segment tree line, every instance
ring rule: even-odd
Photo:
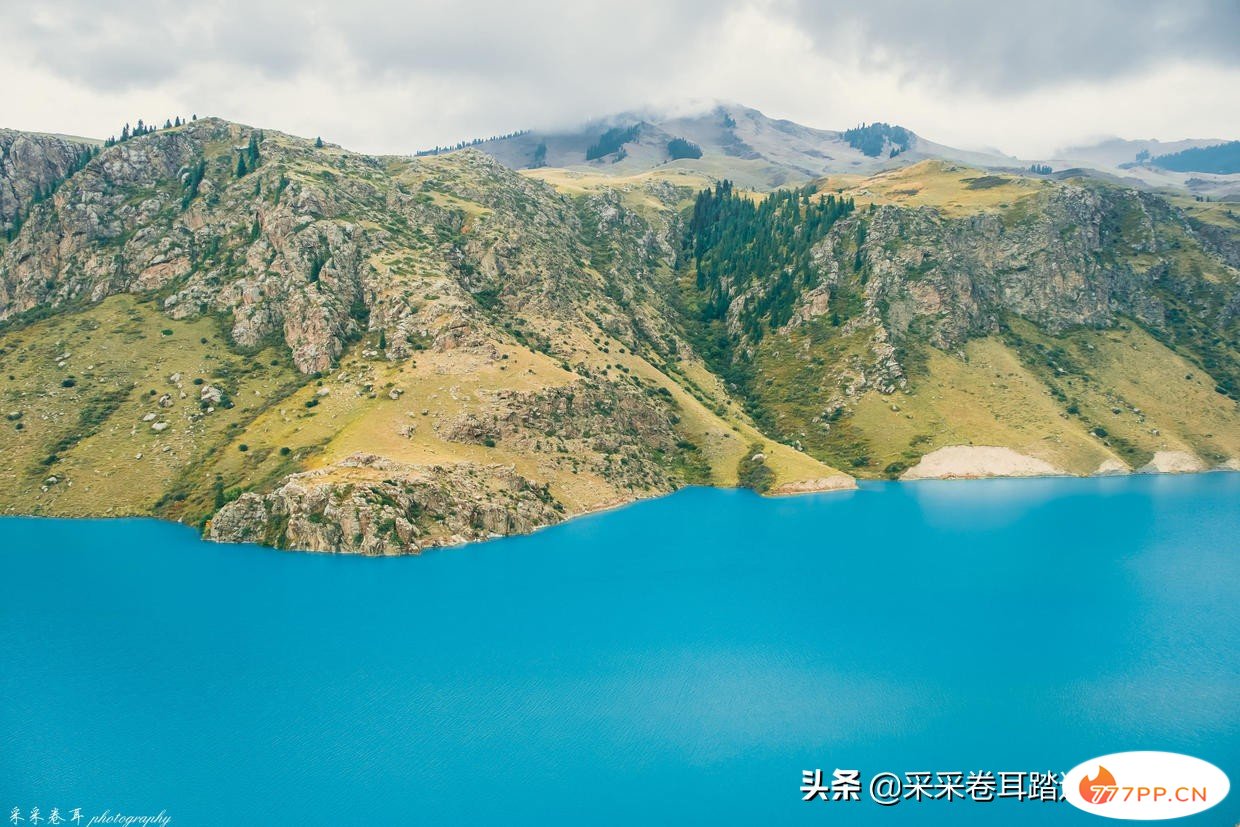
[[[104,147],[110,147],[137,137],[155,132],[159,128],[154,124],[147,124],[140,118],[132,128],[128,122],[123,125],[119,138],[114,134],[104,141]],[[177,116],[173,119],[166,119],[163,128],[168,129],[182,126],[189,122]],[[195,113],[190,120],[198,120]]]
[[[529,134],[530,130],[519,130],[513,132],[482,138],[477,138],[466,141],[462,141],[450,146],[436,146],[429,149],[415,151],[415,157],[432,156],[457,151],[476,146],[489,142],[503,140],[520,137]]]

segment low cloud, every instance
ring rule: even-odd
[[[828,129],[879,118],[905,124],[930,137],[968,146],[994,145],[1030,156],[1095,133],[1167,138],[1235,136],[1240,127],[1234,92],[1240,75],[1240,8],[1233,2],[1047,2],[1022,10],[1012,4],[963,0],[942,4],[768,0],[581,2],[454,2],[422,0],[413,3],[204,0],[188,5],[159,0],[133,0],[106,10],[84,0],[49,0],[33,5],[1,0],[0,68],[7,80],[2,125],[101,136],[116,132],[123,121],[208,113],[332,140],[365,151],[404,153],[429,145],[516,129],[568,127],[592,116],[643,106],[678,106],[687,101],[732,100]]]

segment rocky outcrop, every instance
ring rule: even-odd
[[[372,455],[355,455],[335,465],[290,476],[268,494],[245,493],[218,511],[209,524],[206,537],[221,542],[255,542],[282,548],[376,555],[410,554],[434,547],[527,532],[562,520],[564,510],[544,486],[536,485],[507,466],[455,465],[415,466],[400,464]]]
[[[870,275],[865,295],[871,308],[885,302],[884,318],[897,336],[906,334],[916,318],[929,319],[931,343],[951,349],[969,336],[995,332],[1004,312],[1019,315],[1054,333],[1076,326],[1110,326],[1121,312],[1156,327],[1164,322],[1167,307],[1159,289],[1169,287],[1186,295],[1210,295],[1219,306],[1227,303],[1223,295],[1201,280],[1168,285],[1168,273],[1157,265],[1141,267],[1132,254],[1167,255],[1177,248],[1180,235],[1191,231],[1185,220],[1161,200],[1132,191],[1066,186],[1037,197],[1021,218],[984,213],[952,220],[931,209],[880,208],[869,222],[864,252]]]
[[[437,424],[438,433],[446,440],[502,447],[538,455],[551,465],[596,473],[624,489],[646,493],[665,493],[681,484],[668,466],[681,449],[675,428],[676,416],[668,396],[623,381],[603,382],[588,377],[566,385],[529,392],[502,390],[489,394],[483,412],[468,412]]]
[[[801,480],[785,483],[772,488],[769,493],[777,496],[824,492],[855,489],[857,485],[856,480],[850,476],[841,474],[828,477]]]
[[[1084,184],[1058,186],[1002,213],[981,213],[953,219],[934,209],[883,206],[838,222],[814,252],[822,284],[804,296],[793,318],[800,324],[829,312],[831,296],[859,289],[865,309],[844,328],[875,330],[867,386],[887,392],[903,386],[900,363],[883,346],[889,343],[899,352],[923,343],[951,352],[968,339],[998,333],[1011,316],[1023,317],[1054,336],[1075,327],[1111,327],[1127,316],[1174,339],[1187,307],[1212,328],[1234,332],[1240,307],[1240,285],[1235,278],[1202,278],[1201,264],[1185,266],[1181,250],[1197,244],[1221,271],[1230,267],[1217,228],[1205,239],[1188,219],[1161,198],[1137,191]]]
[[[11,231],[28,213],[34,204],[48,197],[71,174],[89,160],[94,147],[87,142],[59,136],[0,129],[0,238]]]

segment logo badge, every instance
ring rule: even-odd
[[[1223,771],[1206,761],[1182,754],[1150,751],[1138,751],[1111,754],[1091,759],[1075,767],[1065,775],[1063,786],[1064,798],[1075,807],[1104,817],[1129,820],[1162,820],[1182,817],[1205,811],[1222,801],[1230,790],[1230,781]]]

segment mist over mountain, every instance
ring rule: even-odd
[[[587,122],[574,130],[525,130],[498,137],[471,141],[466,144],[491,155],[513,170],[553,167],[615,175],[627,175],[658,168],[682,169],[720,179],[727,178],[747,187],[770,189],[836,174],[867,174],[936,158],[991,169],[1026,169],[1047,165],[1054,171],[1085,169],[1126,180],[1132,186],[1172,188],[1206,196],[1230,195],[1240,190],[1240,181],[1211,171],[1149,167],[1134,169],[1141,152],[1159,155],[1224,143],[1208,139],[1168,142],[1109,139],[1096,144],[1060,150],[1051,159],[1022,159],[994,150],[965,150],[930,141],[902,125],[881,122],[856,125],[839,131],[808,127],[791,121],[769,118],[758,110],[734,104],[720,104],[698,112],[662,113],[653,109],[616,114]],[[428,153],[453,150],[463,146],[423,150]]]

